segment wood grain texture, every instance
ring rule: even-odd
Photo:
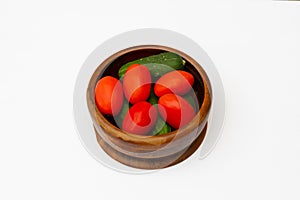
[[[111,157],[117,161],[128,166],[141,169],[160,169],[172,166],[179,163],[183,161],[192,155],[199,147],[202,143],[205,137],[207,128],[207,125],[206,125],[199,136],[191,143],[191,145],[177,153],[163,157],[155,158],[145,158],[129,156],[118,151],[117,151],[104,141],[101,137],[99,133],[95,130],[97,141],[101,148]]]
[[[210,82],[206,74],[201,65],[185,53],[169,47],[154,45],[145,45],[128,48],[115,53],[100,64],[93,74],[91,78],[88,86],[86,95],[88,108],[96,131],[100,137],[100,143],[98,138],[98,143],[104,147],[110,147],[105,150],[110,155],[115,155],[119,154],[125,156],[115,156],[115,159],[121,159],[118,161],[125,163],[124,157],[128,156],[128,159],[132,157],[137,158],[135,162],[149,159],[151,160],[155,159],[162,160],[167,158],[172,155],[179,154],[189,148],[200,135],[207,123],[209,112],[211,107],[212,95]],[[192,73],[195,79],[193,88],[197,96],[199,106],[199,110],[196,115],[190,123],[182,128],[171,132],[167,134],[158,136],[141,136],[124,132],[117,126],[113,118],[109,116],[103,116],[95,105],[95,97],[94,89],[97,82],[100,78],[109,75],[118,78],[118,71],[121,66],[128,62],[144,57],[161,53],[167,51],[174,52],[181,56],[186,62],[185,67],[188,72]]]

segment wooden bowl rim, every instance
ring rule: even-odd
[[[97,68],[94,72],[89,82],[87,90],[87,102],[91,116],[94,122],[101,126],[101,128],[108,132],[114,137],[119,138],[125,141],[139,144],[160,145],[170,142],[174,139],[178,139],[192,132],[201,125],[205,124],[205,120],[207,119],[211,106],[212,98],[211,85],[208,77],[201,65],[188,55],[176,49],[170,47],[159,45],[138,45],[121,50],[115,53],[102,62]],[[156,136],[144,136],[133,134],[126,132],[122,131],[119,127],[117,127],[112,124],[104,117],[95,104],[94,97],[94,87],[96,83],[92,84],[92,80],[97,80],[97,78],[109,64],[119,57],[123,55],[132,51],[141,50],[145,49],[154,49],[168,51],[176,53],[189,62],[197,71],[202,79],[204,88],[204,97],[203,102],[199,110],[196,114],[194,118],[185,126],[179,129],[173,131],[167,134]],[[91,93],[88,93],[90,89]]]

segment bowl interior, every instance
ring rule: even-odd
[[[193,89],[195,93],[196,97],[196,101],[198,102],[198,106],[196,106],[196,113],[198,112],[201,107],[202,104],[204,99],[204,87],[203,80],[201,76],[197,70],[194,68],[197,66],[193,66],[188,58],[183,55],[186,55],[180,52],[180,51],[165,47],[164,49],[152,47],[147,47],[143,48],[135,49],[128,51],[123,52],[125,53],[119,52],[118,51],[119,56],[115,59],[109,62],[100,73],[97,78],[97,80],[94,85],[93,88],[94,90],[98,80],[105,76],[112,76],[118,79],[119,79],[118,74],[118,72],[121,66],[131,61],[145,57],[158,54],[161,53],[166,52],[165,48],[167,49],[178,54],[184,59],[186,63],[185,64],[184,70],[191,73],[194,77],[194,82]],[[109,122],[113,126],[119,128],[116,123],[113,117],[108,115],[103,115]],[[176,129],[172,129],[173,132]]]

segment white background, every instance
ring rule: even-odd
[[[0,2],[0,173],[0,199],[110,199],[185,199],[190,198],[207,199],[300,199],[300,193],[300,61],[300,2],[273,2],[197,4],[186,1],[119,1],[95,2],[63,1],[6,1]],[[213,60],[221,75],[226,93],[226,118],[223,135],[212,153],[205,159],[200,161],[196,160],[180,167],[145,175],[130,175],[117,172],[104,167],[91,157],[82,146],[74,128],[72,112],[72,95],[77,74],[82,64],[89,54],[100,44],[114,35],[134,29],[147,27],[163,28],[180,32],[191,38],[202,46]]]

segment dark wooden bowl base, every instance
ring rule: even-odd
[[[172,166],[179,163],[183,161],[192,155],[199,147],[203,141],[205,137],[207,128],[207,122],[206,124],[202,131],[192,144],[187,148],[179,152],[169,156],[158,158],[149,158],[149,159],[133,157],[126,155],[114,149],[107,143],[102,139],[100,134],[95,130],[96,136],[98,143],[105,152],[111,157],[117,161],[131,167],[143,169],[160,169]]]

